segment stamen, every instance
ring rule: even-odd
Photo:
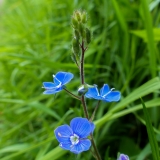
[[[60,81],[60,84],[54,88],[59,88],[60,87],[62,83]]]
[[[61,136],[63,135],[59,132],[58,131],[58,136],[64,138],[69,138],[69,136]]]
[[[79,143],[79,136],[75,134],[72,136],[70,136],[70,140],[72,144],[73,145],[77,145],[75,144]]]
[[[98,96],[100,96],[99,92],[97,88],[97,86],[98,85],[94,84],[96,90],[98,94]]]
[[[54,74],[53,77],[60,83],[62,82],[58,80]]]
[[[58,136],[61,137],[63,136],[58,132]]]
[[[102,97],[104,98],[116,88],[111,88],[111,90],[103,96]]]

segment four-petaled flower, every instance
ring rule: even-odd
[[[128,156],[124,154],[120,154],[119,158],[116,160],[129,160],[129,157]]]
[[[65,87],[64,85],[70,82],[70,81],[73,77],[73,74],[68,72],[59,72],[55,75],[53,75],[54,81],[54,83],[50,82],[43,82],[43,88],[44,88],[47,90],[42,93],[46,94],[54,94],[61,91]]]
[[[70,127],[69,125],[63,125],[56,128],[54,132],[56,137],[60,144],[59,144],[61,148],[65,150],[69,150],[74,153],[77,154],[81,153],[81,152],[89,150],[89,149],[91,145],[91,141],[88,139],[87,138],[93,131],[95,127],[93,123],[91,123],[88,119],[79,117],[75,117],[77,118],[72,119],[70,123]]]
[[[88,89],[88,92],[84,95],[88,98],[91,98],[104,101],[106,102],[119,101],[121,96],[120,92],[118,91],[113,91],[114,89],[113,87],[111,90],[107,84],[104,84],[102,88],[100,90],[100,95],[99,93],[96,85],[94,85],[94,87]]]

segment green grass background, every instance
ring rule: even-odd
[[[159,96],[160,82],[159,78],[160,68],[160,0],[87,0],[82,1],[72,0],[4,0],[0,7],[0,96],[0,160],[61,160],[65,159],[72,160],[92,160],[93,158],[89,151],[83,153],[79,155],[75,155],[58,147],[58,143],[52,131],[61,124],[68,124],[73,117],[79,116],[83,116],[83,111],[78,100],[73,99],[63,91],[55,95],[43,95],[42,81],[52,81],[52,75],[59,71],[65,71],[74,73],[74,78],[66,87],[76,95],[78,86],[80,85],[79,74],[75,64],[71,61],[71,44],[72,36],[71,17],[74,10],[81,9],[87,11],[89,20],[88,25],[91,29],[93,33],[91,42],[85,56],[85,69],[86,83],[91,84],[97,84],[100,88],[105,83],[121,91],[122,95],[121,101],[117,103],[101,103],[95,118],[96,129],[94,135],[98,147],[103,160],[115,160],[117,156],[117,152],[128,154],[131,160],[153,160],[147,134],[141,102],[139,98],[142,97],[149,112],[158,142],[160,142],[160,100]],[[97,102],[94,100],[87,100],[90,116]]]

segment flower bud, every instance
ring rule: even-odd
[[[78,28],[78,22],[73,16],[72,18],[72,24],[75,29]]]
[[[87,21],[87,16],[86,12],[83,12],[81,16],[82,22],[82,23],[86,23]]]
[[[85,94],[88,90],[88,88],[87,84],[83,84],[85,85],[81,85],[78,89],[78,95],[81,96]]]
[[[75,14],[76,19],[80,22],[81,22],[81,12],[80,11],[76,11]]]
[[[86,30],[86,41],[88,45],[91,41],[91,32],[87,27]]]

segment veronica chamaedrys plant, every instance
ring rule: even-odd
[[[56,137],[60,144],[58,145],[65,150],[69,150],[74,153],[77,154],[81,153],[81,152],[89,150],[91,145],[91,141],[87,138],[93,131],[95,127],[93,123],[91,123],[88,119],[79,117],[75,117],[77,118],[73,118],[70,123],[70,127],[69,125],[63,125],[56,128],[54,132]]]
[[[66,72],[59,72],[55,75],[53,75],[54,83],[52,82],[43,82],[43,88],[44,88],[47,90],[42,93],[44,94],[54,94],[58,92],[59,92],[65,88],[65,84],[69,83],[73,77],[74,77],[72,73]]]
[[[70,123],[70,125],[64,125],[57,127],[54,131],[55,135],[60,147],[65,150],[68,150],[76,154],[89,150],[92,145],[92,153],[96,160],[102,160],[100,155],[93,136],[93,131],[95,126],[92,122],[101,100],[106,102],[119,101],[121,96],[120,91],[114,91],[106,84],[102,87],[99,94],[96,84],[93,86],[89,85],[85,82],[84,65],[84,61],[85,53],[88,48],[88,46],[91,41],[91,32],[86,23],[87,21],[87,16],[86,12],[84,12],[77,10],[79,11],[75,11],[72,17],[73,36],[72,43],[72,51],[71,56],[79,71],[80,75],[80,86],[78,89],[78,96],[69,91],[65,87],[65,85],[70,82],[73,77],[73,74],[68,72],[58,72],[55,76],[53,74],[54,82],[43,82],[43,88],[45,88],[44,94],[55,94],[59,91],[64,90],[70,95],[80,101],[82,105],[85,118],[79,117],[73,118]],[[88,111],[88,108],[85,97],[90,98],[98,99],[98,103],[93,112],[91,116]],[[123,160],[122,158],[117,160]]]
[[[129,160],[129,157],[128,156],[124,154],[120,154],[117,160]]]
[[[115,101],[115,102],[120,100],[121,94],[119,91],[113,91],[114,89],[113,87],[111,90],[107,84],[104,84],[102,88],[100,90],[100,94],[97,88],[97,85],[94,85],[94,87],[88,89],[88,91],[85,95],[85,97],[90,98],[96,99],[97,100],[101,100],[107,102],[111,102]]]

